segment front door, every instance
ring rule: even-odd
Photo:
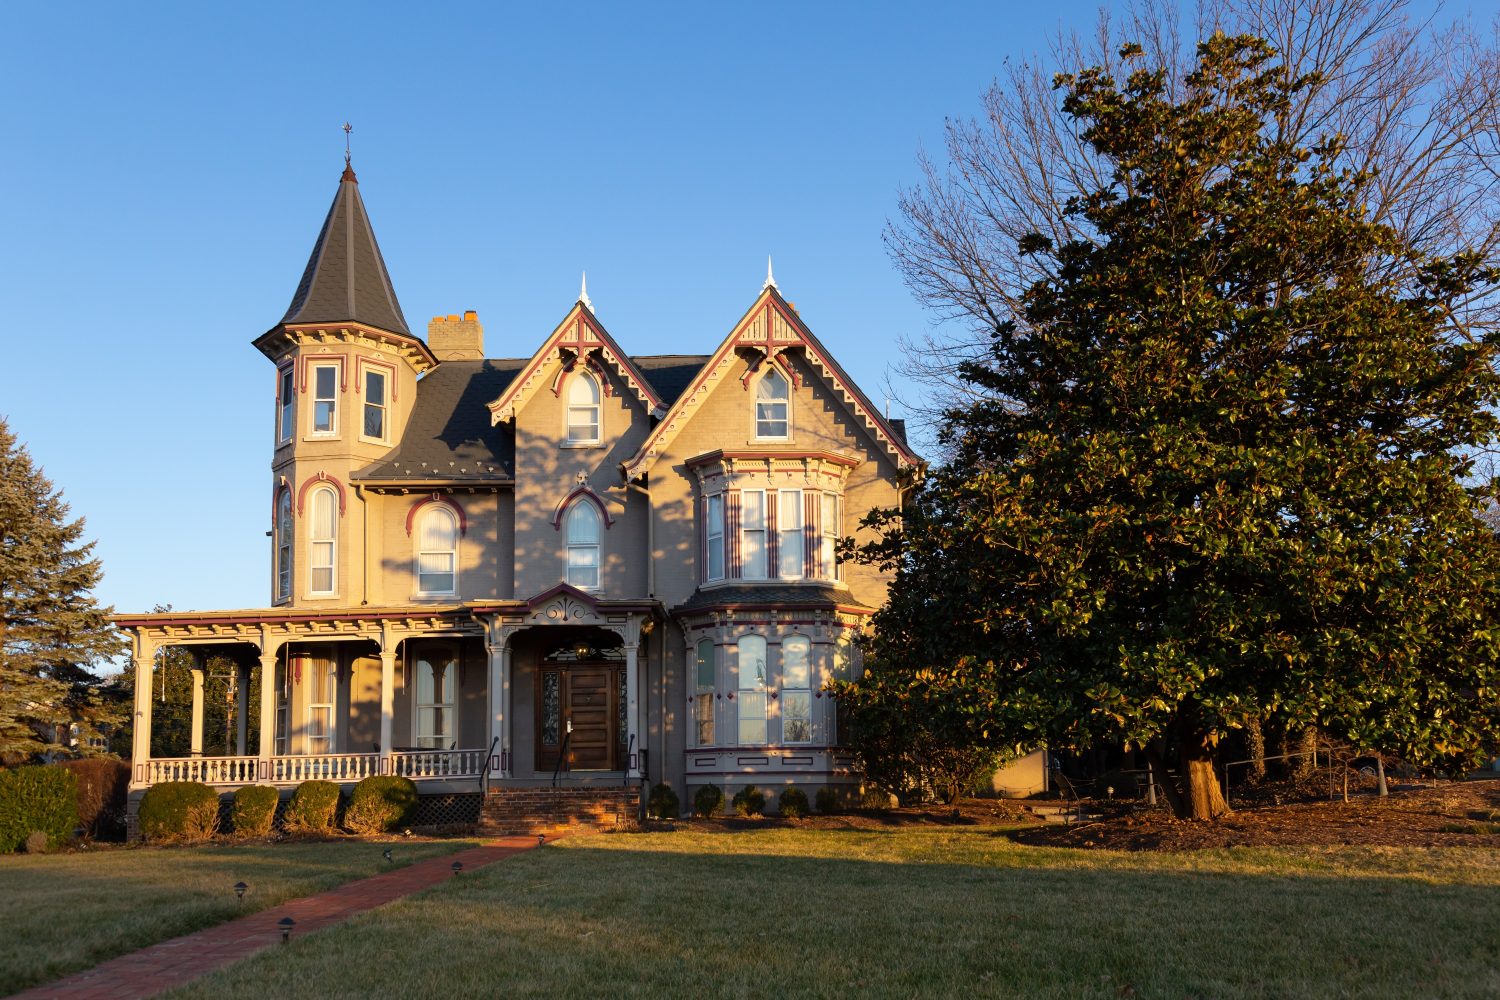
[[[544,666],[539,675],[541,697],[537,699],[537,768],[543,771],[554,771],[565,746],[567,758],[563,770],[619,770],[620,766],[620,692],[623,671],[620,665],[612,663],[570,663]]]

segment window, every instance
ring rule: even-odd
[[[837,494],[824,492],[821,497],[819,573],[823,579],[834,580],[839,579],[839,572],[835,549],[840,528],[839,511],[839,498]]]
[[[782,739],[784,743],[807,743],[812,742],[810,670],[811,640],[802,636],[791,636],[782,641],[782,689],[781,693]]]
[[[275,532],[276,600],[281,601],[291,597],[292,582],[293,529],[291,496],[289,490],[282,490],[277,505]]]
[[[581,499],[575,502],[567,517],[566,529],[567,547],[567,582],[576,587],[588,590],[597,590],[600,585],[600,520],[598,512],[590,502]]]
[[[714,742],[715,679],[715,649],[713,641],[705,638],[699,641],[696,648],[696,681],[692,713],[695,723],[695,746],[711,746]]]
[[[314,400],[313,425],[313,433],[317,435],[332,436],[337,434],[337,407],[338,365],[313,365]]]
[[[766,641],[762,636],[748,635],[738,641],[737,673],[738,743],[746,745],[759,745],[767,742],[765,681],[766,683]]]
[[[803,576],[803,526],[802,495],[800,490],[783,490],[779,493],[777,507],[778,548],[778,575],[782,578],[799,578]]]
[[[326,754],[336,752],[333,729],[334,708],[337,696],[337,662],[322,656],[316,656],[309,661],[309,680],[307,738],[307,754]]]
[[[447,749],[456,741],[455,726],[455,698],[457,663],[451,649],[440,648],[420,654],[416,664],[415,707],[414,718],[415,722],[414,745],[424,749]]]
[[[706,580],[719,580],[725,577],[724,556],[724,498],[721,493],[707,497],[708,522],[706,527],[707,539],[707,553]]]
[[[585,370],[580,370],[570,382],[568,391],[567,428],[567,441],[572,444],[594,444],[601,440],[600,386],[592,374]]]
[[[764,579],[767,575],[766,520],[765,515],[766,493],[759,490],[748,490],[741,493],[742,549],[741,577],[751,579]]]
[[[285,756],[288,751],[289,720],[288,716],[289,694],[289,679],[288,662],[290,654],[286,658],[280,659],[275,668],[275,684],[276,692],[274,742],[274,755]]]
[[[363,437],[379,441],[386,440],[387,423],[387,374],[382,371],[367,369],[363,371],[364,381]]]
[[[325,486],[314,490],[311,497],[310,542],[310,591],[314,594],[331,594],[335,592],[336,575],[335,570],[336,561],[337,499],[333,490]]]
[[[790,437],[789,399],[789,382],[773,364],[758,383],[756,391],[756,437],[763,439],[786,439]]]
[[[282,442],[290,440],[294,433],[295,399],[295,367],[288,367],[279,371],[278,401],[279,405],[277,439]]]
[[[452,510],[442,504],[432,503],[423,512],[418,525],[417,562],[418,592],[423,595],[452,594],[456,592],[456,555],[459,533],[458,521]]]

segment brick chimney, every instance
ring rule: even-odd
[[[483,330],[474,310],[468,310],[462,315],[435,316],[429,323],[427,341],[430,348],[439,361],[462,360],[480,360],[484,359]]]

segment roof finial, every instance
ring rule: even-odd
[[[582,274],[581,288],[578,301],[592,312],[595,309],[587,293],[586,270]]]
[[[767,270],[767,275],[762,287],[763,291],[772,288],[780,289],[774,278],[772,267],[772,258],[768,253]]]
[[[346,120],[341,127],[345,134],[346,138],[346,149],[345,156],[346,166],[341,180],[354,181],[357,183],[351,164],[351,143],[350,136],[352,132],[352,125]]]

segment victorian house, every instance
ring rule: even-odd
[[[697,786],[834,789],[852,795],[859,780],[839,748],[838,711],[823,685],[858,669],[855,640],[884,596],[886,580],[871,568],[837,561],[834,540],[854,533],[866,510],[899,505],[901,473],[918,465],[899,423],[882,418],[769,277],[740,317],[705,318],[704,354],[632,356],[594,314],[586,292],[521,357],[489,358],[475,313],[434,317],[423,338],[409,327],[383,260],[352,169],[346,169],[285,316],[256,340],[275,399],[268,490],[267,606],[259,609],[123,615],[116,620],[133,638],[137,686],[133,789],[171,780],[291,786],[310,777],[352,783],[369,774],[409,775],[425,795],[484,808],[492,826],[510,827],[635,808],[643,784],[668,782],[688,804]],[[191,757],[163,759],[150,755],[152,669],[160,651],[176,645],[238,663],[236,753],[204,756],[200,682]],[[258,698],[259,733],[249,727],[249,699]]]

